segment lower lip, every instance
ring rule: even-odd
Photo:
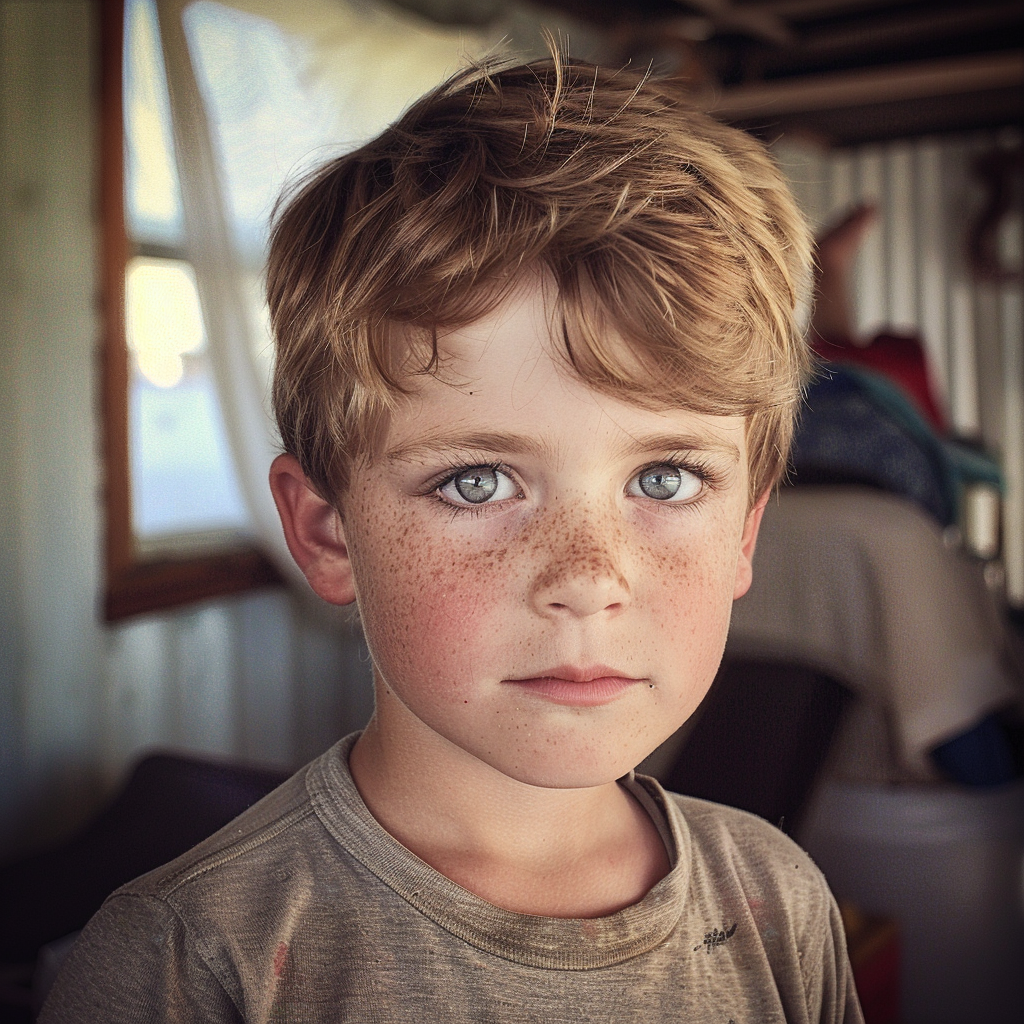
[[[641,680],[619,677],[602,677],[584,682],[576,682],[555,677],[541,677],[522,680],[508,680],[507,683],[562,705],[580,707],[592,707],[610,703],[631,687],[636,685]]]

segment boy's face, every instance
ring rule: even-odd
[[[559,788],[601,785],[625,774],[682,724],[702,700],[720,663],[734,598],[745,592],[762,504],[749,510],[744,418],[677,411],[654,412],[596,393],[570,374],[550,329],[550,307],[540,282],[525,284],[490,317],[441,338],[444,378],[417,377],[416,394],[396,410],[382,458],[353,468],[334,547],[318,557],[296,553],[315,590],[338,604],[356,597],[375,669],[379,724],[385,735],[389,723],[456,747],[522,783]],[[294,554],[297,545],[283,513]]]

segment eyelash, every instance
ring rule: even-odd
[[[652,469],[665,466],[680,470],[697,477],[704,485],[699,495],[690,501],[680,502],[654,501],[658,504],[670,507],[674,510],[693,510],[703,504],[709,491],[715,489],[720,483],[720,476],[712,467],[698,457],[673,455],[665,459],[653,461],[638,468],[630,480]],[[515,479],[515,475],[509,466],[501,462],[485,461],[458,464],[450,462],[442,476],[436,478],[423,488],[422,494],[433,496],[439,505],[452,514],[452,518],[462,514],[478,516],[488,511],[490,503],[460,505],[452,503],[440,494],[440,489],[467,470],[485,467]]]
[[[450,461],[443,476],[436,478],[424,488],[423,493],[434,497],[438,504],[446,511],[451,513],[453,519],[458,516],[464,514],[479,516],[488,510],[490,503],[460,505],[449,501],[440,494],[440,489],[467,470],[485,467],[515,479],[515,475],[509,466],[501,462],[484,460],[458,464]]]
[[[666,459],[656,460],[638,468],[631,480],[650,470],[664,466],[679,470],[692,475],[701,481],[702,487],[697,496],[687,501],[673,502],[650,499],[655,505],[669,509],[674,513],[695,512],[706,502],[710,494],[721,486],[723,481],[721,473],[702,458],[691,453],[678,453],[669,455]]]

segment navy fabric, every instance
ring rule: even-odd
[[[910,498],[946,527],[959,519],[961,496],[965,484],[981,480],[1002,489],[1000,469],[989,457],[965,445],[941,439],[901,391],[886,378],[866,370],[838,364],[825,364],[818,379],[811,385],[794,441],[792,460],[794,483],[862,483]]]
[[[943,772],[956,781],[973,786],[991,786],[1004,784],[1013,781],[1018,775],[1014,754],[1010,740],[997,715],[992,713],[970,730],[934,748],[931,754],[933,760]]]

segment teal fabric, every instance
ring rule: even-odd
[[[912,498],[945,526],[961,521],[965,491],[971,484],[986,483],[1003,492],[1006,484],[995,458],[964,443],[940,437],[900,388],[883,375],[861,368],[838,363],[824,363],[810,388],[794,442],[792,460],[797,482],[848,481],[866,483]]]

